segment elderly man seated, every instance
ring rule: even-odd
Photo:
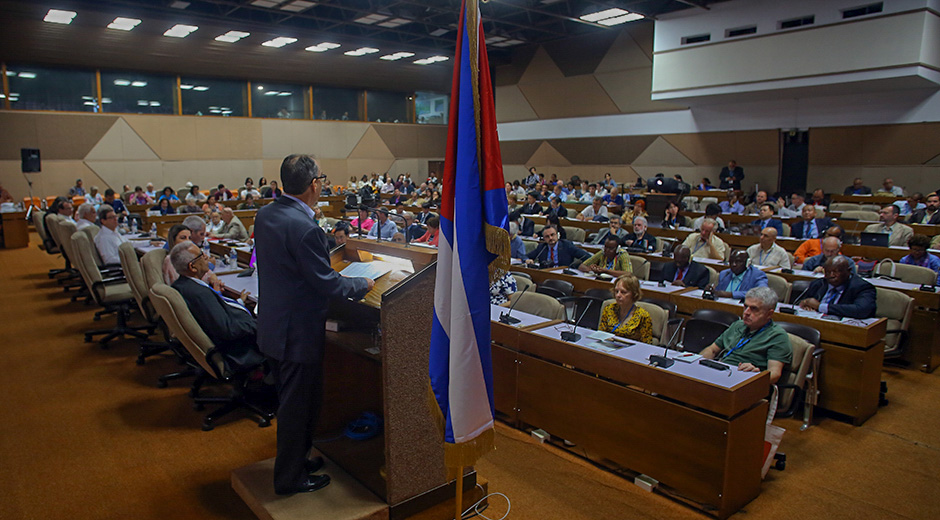
[[[391,239],[395,233],[399,232],[397,225],[389,217],[389,211],[384,208],[378,208],[376,211],[378,222],[372,226],[366,237],[377,238]]]
[[[802,220],[796,223],[791,226],[791,236],[800,239],[809,239],[821,237],[828,228],[832,226],[831,220],[827,218],[817,218],[817,211],[815,205],[805,204],[801,211]]]
[[[543,242],[538,247],[528,254],[527,264],[538,264],[543,267],[569,266],[577,260],[583,261],[589,258],[590,254],[576,246],[571,242],[567,240],[560,240],[558,232],[553,226],[547,226],[542,230]]]
[[[94,205],[90,203],[82,203],[76,211],[75,215],[76,229],[80,230],[86,227],[95,225],[96,213]]]
[[[243,241],[247,240],[249,235],[245,227],[237,216],[235,216],[234,211],[228,207],[224,207],[221,212],[222,226],[212,234],[213,237]]]
[[[757,287],[767,287],[768,283],[766,274],[753,265],[748,266],[749,257],[747,252],[739,250],[733,253],[730,259],[730,268],[722,271],[719,275],[719,280],[715,288],[715,293],[718,297],[741,299],[751,289]]]
[[[621,240],[627,236],[627,231],[622,226],[622,221],[620,217],[612,214],[608,223],[608,227],[599,231],[591,243],[596,245],[603,244],[607,237],[612,235]]]
[[[94,242],[100,256],[105,265],[120,265],[119,247],[122,243],[126,242],[126,238],[117,232],[118,222],[117,215],[112,207],[106,204],[102,204],[101,209],[99,209],[98,216],[101,223],[101,229],[95,237]]]
[[[909,226],[898,222],[900,214],[898,207],[892,204],[883,207],[879,212],[879,216],[880,224],[873,224],[866,227],[864,232],[875,233],[887,233],[889,236],[888,242],[889,246],[906,246],[908,242],[913,235],[913,229]]]
[[[718,225],[717,222],[711,219],[706,219],[701,226],[701,232],[690,234],[682,244],[690,249],[693,258],[708,258],[718,260],[724,260],[728,245],[721,239],[717,235],[715,231]]]
[[[760,231],[759,243],[749,246],[747,250],[751,265],[780,267],[788,269],[792,268],[791,262],[788,254],[782,247],[775,243],[777,236],[777,232],[775,228],[771,227],[767,227]]]
[[[808,271],[812,271],[818,273],[824,272],[824,264],[829,260],[836,257],[841,257],[845,259],[851,267],[852,273],[856,270],[854,261],[847,257],[841,255],[841,248],[842,242],[838,238],[832,237],[826,237],[822,243],[822,253],[806,260],[803,264],[802,269]]]
[[[826,230],[820,238],[806,240],[798,247],[794,254],[796,264],[802,264],[809,259],[822,253],[822,244],[825,238],[834,237],[840,240],[843,234],[842,228],[837,225],[833,225]]]
[[[863,319],[873,317],[876,311],[877,292],[872,284],[852,273],[850,260],[843,256],[834,256],[826,261],[824,267],[825,278],[814,280],[807,289],[805,298],[799,304],[801,308],[835,316]]]
[[[622,244],[633,250],[648,251],[652,251],[656,249],[657,245],[656,237],[648,232],[648,220],[644,217],[640,216],[635,218],[633,222],[633,231],[625,236],[622,240]]]
[[[687,246],[682,245],[675,251],[674,258],[674,262],[666,265],[663,270],[663,281],[675,286],[690,287],[697,287],[701,289],[705,289],[709,282],[710,275],[708,271],[703,265],[691,260],[691,251]]]
[[[230,359],[243,367],[251,367],[262,363],[265,359],[258,349],[256,340],[257,326],[256,319],[244,304],[243,300],[247,293],[243,292],[238,300],[223,297],[202,280],[209,268],[207,258],[194,243],[187,241],[175,245],[170,253],[171,263],[180,276],[172,285],[182,296],[196,321],[216,347]]]
[[[792,362],[792,350],[787,333],[772,320],[777,301],[777,294],[769,287],[756,287],[746,292],[742,319],[734,323],[709,346],[701,352],[702,356],[711,359],[715,359],[731,364],[736,364],[739,370],[747,372],[770,371],[770,384],[776,383],[781,377],[784,367]]]

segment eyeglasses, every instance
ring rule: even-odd
[[[191,266],[197,261],[201,258],[205,257],[204,253],[200,251],[199,255],[198,255],[190,261],[188,265]]]

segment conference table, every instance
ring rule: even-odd
[[[743,373],[734,368],[721,372],[696,363],[677,362],[665,369],[650,366],[649,356],[663,354],[663,348],[634,341],[616,349],[591,337],[594,331],[578,328],[582,336],[574,341],[561,340],[561,333],[570,330],[568,325],[512,310],[512,315],[522,321],[514,326],[500,323],[498,318],[507,308],[491,306],[493,378],[495,410],[518,428],[540,428],[557,437],[575,443],[599,462],[647,475],[682,496],[700,504],[708,512],[724,519],[741,509],[760,493],[764,429],[768,408],[769,372]]]

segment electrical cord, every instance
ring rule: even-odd
[[[479,517],[485,520],[503,520],[508,517],[511,510],[511,500],[503,493],[496,492],[486,495],[464,511],[461,515],[461,520],[465,520],[470,518]],[[488,502],[481,508],[478,507],[491,496],[502,496],[507,502],[507,509],[503,516],[497,519],[490,518],[482,514],[489,506]],[[477,488],[483,489],[481,485],[477,484]],[[473,510],[473,514],[467,515]]]

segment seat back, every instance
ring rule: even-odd
[[[729,326],[723,323],[704,319],[700,319],[693,317],[685,322],[681,344],[681,350],[689,352],[698,353],[705,348],[711,345]]]
[[[677,305],[670,301],[647,297],[640,300],[642,302],[648,303],[659,306],[667,312],[668,319],[672,319],[676,317],[677,309]]]
[[[119,247],[119,255],[122,268],[134,298],[137,303],[142,315],[146,317],[148,321],[152,321],[152,314],[149,308],[149,291],[135,250],[133,246],[130,242],[124,242]]]
[[[699,203],[699,207],[703,209],[710,204],[718,204],[718,198],[716,197],[707,196],[701,198]]]
[[[564,280],[554,279],[547,279],[539,286],[545,287],[549,287],[558,290],[562,292],[564,296],[571,296],[573,292],[574,288],[572,283]]]
[[[571,226],[562,226],[566,233],[567,239],[574,242],[585,242],[586,231],[582,228]]]
[[[856,211],[861,209],[860,205],[856,203],[831,203],[829,207],[829,211],[834,212]]]
[[[708,270],[709,274],[709,285],[714,286],[718,284],[719,279],[719,275],[717,271],[711,267],[703,264],[706,269]]]
[[[811,370],[814,345],[798,335],[792,333],[788,333],[792,354],[792,359],[790,365],[786,367],[777,383],[779,385],[793,385],[804,389],[807,375]],[[788,411],[792,405],[796,391],[792,388],[782,388],[779,397],[777,411]]]
[[[630,255],[630,259],[633,273],[639,280],[649,280],[651,267],[650,263],[646,258],[636,255]]]
[[[687,211],[698,211],[698,197],[694,196],[687,196],[682,199],[681,203],[685,205]]]
[[[913,298],[899,291],[876,287],[877,295],[876,312],[874,316],[887,319],[887,331],[885,337],[885,354],[894,356],[900,353],[904,345],[903,341],[909,328],[913,309]]]
[[[92,244],[94,244],[94,240],[96,236],[100,231],[99,227],[95,225],[85,227],[80,231],[87,235]],[[104,263],[96,246],[94,249],[94,259],[99,268],[104,265]]]
[[[795,304],[797,298],[805,298],[806,296],[805,292],[808,288],[812,282],[812,280],[802,279],[795,280],[791,283],[790,298],[788,299],[788,303]]]
[[[652,321],[652,335],[653,337],[652,344],[657,345],[664,345],[669,339],[667,328],[669,319],[668,311],[657,304],[645,301],[640,301],[635,304],[649,313]]]
[[[877,213],[881,210],[881,206],[877,204],[860,204],[860,205],[859,209],[863,211],[869,211]]]
[[[839,218],[841,220],[849,220],[868,221],[877,222],[879,218],[879,214],[873,211],[859,210],[853,210],[851,211],[844,211]]]
[[[785,237],[790,237],[791,235],[791,228],[790,224],[786,223],[782,223],[783,235]]]
[[[58,244],[60,249],[70,261],[74,261],[75,254],[73,250],[73,245],[70,237],[77,231],[76,225],[71,221],[58,216],[50,216],[48,223],[50,231],[54,236]]]
[[[88,235],[82,232],[74,232],[71,237],[71,246],[74,258],[73,257],[72,262],[79,271],[90,292],[97,303],[102,304],[101,296],[94,288],[96,284],[102,281],[102,277],[94,258],[95,256],[95,245],[89,240]]]
[[[146,285],[148,291],[154,287],[157,283],[164,283],[163,274],[163,266],[164,260],[168,254],[166,250],[162,249],[156,249],[146,253],[141,260],[141,267]]]
[[[716,309],[709,309],[705,308],[695,310],[692,315],[692,318],[720,323],[726,326],[729,326],[738,320],[740,316],[729,312]]]
[[[48,236],[43,221],[44,213],[38,209],[34,209],[31,214],[32,222],[41,241],[44,246],[50,243],[51,237]],[[47,247],[47,252],[52,255],[53,251],[49,251]]]
[[[522,291],[529,287],[535,285],[531,278],[521,276],[517,273],[511,273],[516,282],[517,287],[517,291]]]
[[[570,297],[560,290],[553,287],[547,286],[541,285],[543,286],[536,286],[535,292],[539,294],[545,295],[556,299],[560,299]]]
[[[768,286],[777,294],[779,302],[788,302],[791,294],[791,284],[784,278],[778,275],[772,274],[767,274]]]
[[[875,267],[874,275],[885,275],[897,278],[906,283],[933,285],[937,285],[937,273],[930,268],[904,264],[888,261],[882,261]]]
[[[537,241],[531,240],[524,240],[523,242],[527,254],[531,253],[533,251],[537,248],[539,244]]]
[[[543,294],[528,291],[524,293],[517,292],[510,295],[510,305],[515,305],[515,308],[522,312],[540,316],[547,319],[554,320],[565,320],[566,314],[564,305],[554,298]]]
[[[565,306],[567,321],[575,324],[580,327],[584,327],[596,330],[598,327],[605,300],[601,298],[587,296],[573,297],[561,298],[559,301]]]
[[[207,355],[214,345],[196,321],[182,296],[173,288],[163,283],[159,283],[150,289],[150,299],[156,311],[172,333],[184,346],[193,358],[207,373],[216,377],[225,373],[225,368],[221,360],[215,364],[208,362]]]
[[[584,293],[585,296],[589,296],[599,298],[603,300],[613,299],[612,291],[607,289],[597,288],[590,288],[592,289],[587,289]]]

